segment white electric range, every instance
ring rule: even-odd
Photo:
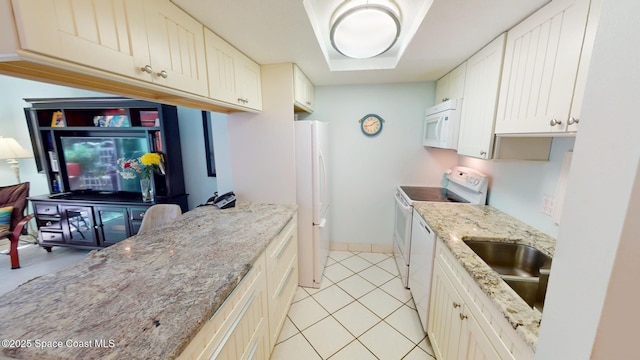
[[[402,278],[403,285],[409,289],[409,272],[411,245],[413,213],[413,204],[417,201],[428,201],[458,203],[467,203],[484,205],[486,201],[488,182],[488,176],[468,167],[456,166],[446,171],[446,187],[398,186],[395,193],[395,219],[393,244],[395,260]]]

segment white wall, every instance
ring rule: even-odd
[[[397,185],[414,185],[439,186],[444,170],[457,162],[455,152],[449,150],[427,149],[421,145],[421,134],[425,109],[434,103],[435,82],[376,85],[330,86],[315,87],[315,112],[306,118],[330,122],[330,174],[332,194],[331,201],[332,241],[342,243],[359,243],[391,246],[394,216],[394,190]],[[381,134],[375,137],[364,136],[360,129],[359,119],[370,113],[376,113],[385,120]]]
[[[555,196],[563,159],[565,152],[573,149],[575,138],[555,138],[552,144],[551,153],[549,161],[539,162],[509,161],[490,161],[477,159],[459,155],[459,163],[485,173],[490,176],[490,180],[488,196],[488,204],[501,210],[553,237],[557,238],[559,226],[554,223],[550,216],[545,215],[542,211],[543,195]]]
[[[263,112],[258,114],[248,113],[233,113],[228,115],[228,123],[232,170],[233,174],[233,189],[239,201],[296,204],[295,161],[295,136],[293,120],[293,64],[287,63],[262,66],[261,71],[263,98]]]
[[[197,109],[178,107],[179,126],[182,156],[182,162],[186,192],[189,194],[188,199],[189,209],[193,209],[198,205],[203,203],[216,192],[217,186],[216,177],[208,177],[206,162],[206,157],[202,119],[202,111]]]
[[[603,0],[601,17],[595,43],[582,111],[580,129],[577,137],[561,225],[551,273],[537,350],[536,359],[637,359],[637,326],[640,321],[640,288],[637,283],[640,276],[640,231],[639,220],[640,184],[638,174],[640,159],[640,147],[637,103],[640,84],[640,33],[636,30],[640,19],[637,0]]]

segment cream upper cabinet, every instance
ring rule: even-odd
[[[294,108],[297,110],[305,111],[310,113],[313,112],[314,106],[314,87],[310,80],[306,76],[297,65],[293,64],[294,82]]]
[[[133,0],[76,1],[68,0],[13,0],[13,8],[21,45],[23,49],[135,78],[150,79],[148,75],[139,70],[137,62],[148,57],[148,46],[133,46],[137,39],[146,39],[146,33],[144,17],[144,8],[142,2]]]
[[[466,61],[441,78],[436,82],[436,95],[435,102],[436,104],[451,99],[458,99],[463,98],[464,94],[466,70],[467,65]]]
[[[257,110],[262,110],[261,74],[260,66],[247,57],[224,40],[209,30],[205,28],[206,61],[207,65],[209,89],[209,96],[215,99],[237,105]]]
[[[166,86],[204,96],[208,96],[207,73],[205,58],[204,31],[203,25],[169,1],[144,0],[147,41],[149,52],[149,60],[145,63],[143,58],[139,59],[140,68],[151,76],[152,81]],[[141,41],[140,43],[133,43],[133,46],[145,47],[145,43]]]
[[[458,146],[457,150],[458,154],[485,159],[489,159],[492,155],[494,127],[498,94],[506,34],[502,34],[469,59],[467,61],[461,121]]]
[[[566,132],[570,117],[570,109],[574,92],[589,9],[589,0],[554,0],[533,14],[508,32],[496,124],[496,133],[545,133]]]
[[[154,83],[203,96],[207,96],[206,68],[204,52],[203,26],[169,1],[107,0],[79,1],[67,0],[13,0],[13,7],[22,49],[62,59],[101,70]]]

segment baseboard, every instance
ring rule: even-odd
[[[393,253],[393,245],[368,244],[356,243],[330,242],[330,250],[337,251],[367,252],[378,253],[385,253],[389,254]]]

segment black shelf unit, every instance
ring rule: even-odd
[[[137,220],[128,215],[132,206],[141,209],[147,208],[155,203],[175,203],[182,207],[183,212],[188,211],[183,171],[177,108],[173,106],[122,97],[108,97],[104,98],[33,98],[23,99],[32,106],[24,108],[38,170],[47,176],[50,194],[31,198],[31,202],[59,206],[71,206],[90,205],[95,216],[91,219],[94,224],[100,224],[100,206],[112,206],[120,202],[123,207],[123,214],[129,218],[129,222]],[[68,176],[71,170],[65,165],[61,142],[64,137],[103,138],[130,138],[145,139],[149,151],[161,153],[164,160],[165,174],[153,173],[155,201],[151,203],[143,203],[140,192],[103,191],[101,182],[94,190],[88,185],[82,184],[83,189],[78,189],[77,176]],[[104,247],[122,239],[111,239],[99,233],[100,226],[95,226],[97,241],[88,246]],[[113,172],[100,175],[107,182],[118,175]],[[63,241],[67,246],[74,245],[65,235]],[[133,235],[133,231],[127,230],[126,235]],[[61,231],[61,235],[68,233],[70,231]],[[43,225],[50,221],[45,219]]]

